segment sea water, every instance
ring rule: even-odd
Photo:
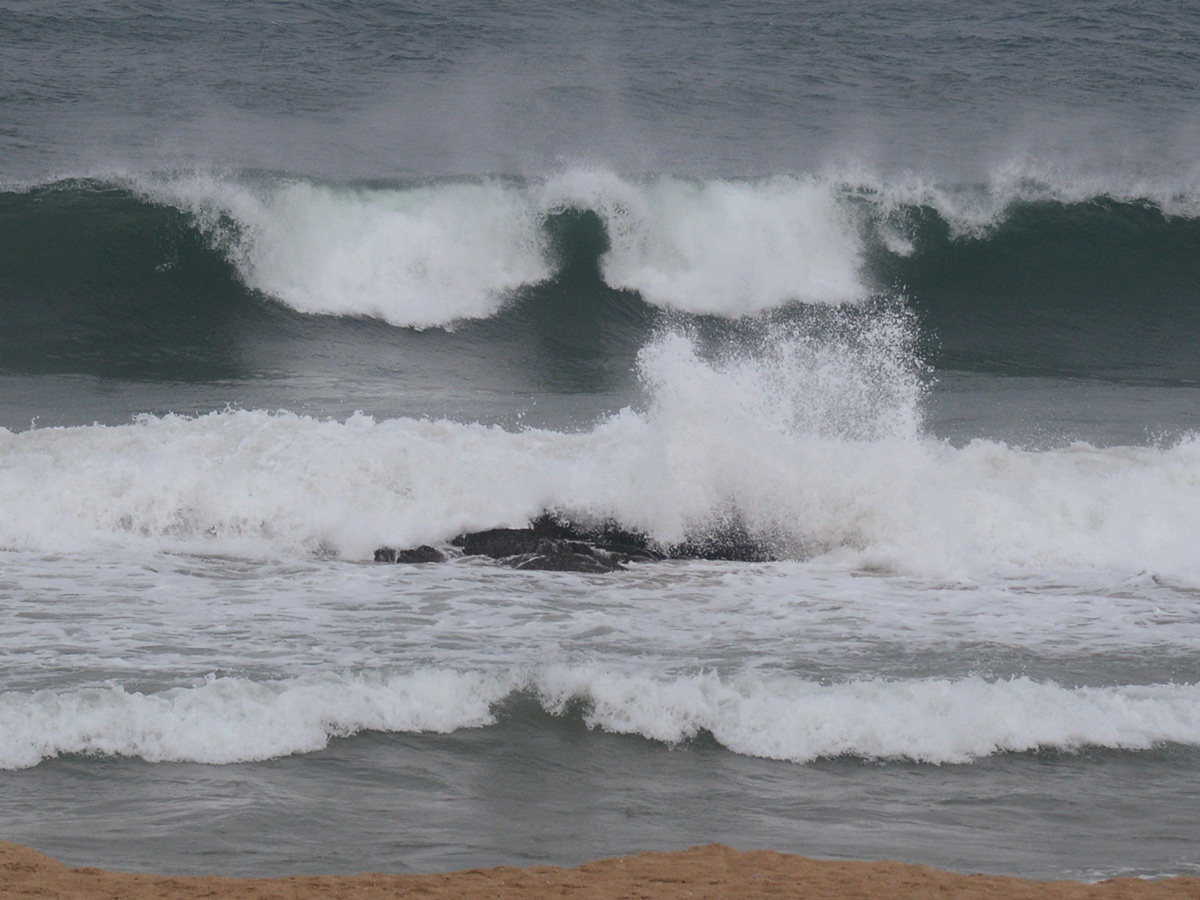
[[[713,841],[840,858],[898,858],[956,869],[1052,877],[1195,874],[1200,837],[1200,368],[1200,17],[1169,4],[1065,10],[973,4],[602,4],[584,11],[545,6],[159,4],[5,4],[0,37],[0,720],[0,834],[77,864],[187,873],[422,871],[493,864],[557,863]],[[615,522],[664,545],[737,531],[767,549],[776,562],[666,561],[601,575],[514,571],[471,557],[431,566],[374,564],[375,547],[446,543],[464,531],[523,525],[546,510],[580,523]]]

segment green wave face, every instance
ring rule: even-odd
[[[0,371],[21,374],[67,373],[182,382],[251,377],[285,367],[320,344],[399,346],[410,355],[495,357],[542,373],[546,382],[570,391],[629,381],[637,352],[664,321],[687,321],[728,341],[756,319],[818,319],[827,303],[806,303],[803,290],[755,313],[710,301],[704,315],[673,307],[652,287],[669,277],[686,286],[702,275],[669,247],[651,258],[660,234],[597,199],[535,206],[526,243],[511,242],[535,274],[487,282],[493,272],[481,272],[469,286],[490,301],[432,328],[424,319],[406,328],[402,315],[337,300],[336,291],[362,282],[355,265],[377,279],[371,289],[401,303],[413,283],[391,283],[378,273],[398,244],[371,244],[356,261],[339,249],[340,279],[322,293],[303,279],[312,267],[262,278],[263,263],[254,257],[272,237],[235,209],[164,202],[136,188],[83,180],[0,194],[0,322]],[[966,233],[934,207],[915,203],[882,209],[840,199],[841,208],[855,223],[856,265],[864,296],[908,305],[920,321],[924,356],[937,369],[1194,384],[1200,373],[1200,219],[1166,215],[1156,204],[1100,198],[1078,201],[1015,201],[994,224]],[[736,292],[742,282],[773,278],[759,246],[742,272],[735,254],[710,269]],[[447,271],[472,277],[478,248],[458,248],[452,221],[433,245]],[[649,258],[638,277],[652,288],[639,289],[620,276],[621,252]],[[435,303],[461,289],[436,273],[419,283]],[[317,311],[298,308],[286,289],[317,291]],[[518,182],[503,189],[522,203],[534,187]],[[796,264],[782,257],[803,251],[784,244],[777,254],[780,266]],[[683,218],[666,224],[685,236],[692,224]],[[420,256],[405,261],[404,275],[427,264]],[[308,264],[316,252],[307,244],[293,255]],[[472,217],[470,204],[453,208],[458,216]]]

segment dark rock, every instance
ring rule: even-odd
[[[486,531],[471,533],[458,536],[452,541],[453,545],[461,548],[465,555],[482,555],[497,559],[510,556],[537,552],[539,543],[543,538],[531,529],[491,529]]]
[[[446,561],[447,555],[438,549],[428,545],[422,545],[414,548],[400,549],[388,547],[379,548],[375,551],[374,558],[376,562],[401,563],[438,563]]]
[[[622,562],[646,562],[661,561],[667,558],[666,554],[646,547],[620,543],[605,542],[593,544],[594,550],[615,556]]]
[[[515,567],[567,571],[610,571],[621,568],[627,562],[660,560],[666,558],[663,554],[650,548],[648,538],[612,526],[580,527],[546,514],[536,519],[526,528],[516,529],[504,528],[464,534],[457,537],[451,542],[466,554],[487,556]],[[518,564],[509,561],[516,557],[522,558]]]
[[[608,572],[621,568],[621,561],[613,554],[603,551],[598,552],[586,542],[546,536],[547,529],[498,529],[465,535],[456,541],[467,555],[481,555],[496,559],[499,563],[516,569],[585,572]]]
[[[520,570],[562,571],[588,573],[606,573],[624,568],[614,559],[605,559],[590,553],[577,553],[566,550],[561,552],[527,553],[498,559],[499,564]]]
[[[652,545],[651,539],[644,534],[626,529],[611,521],[589,524],[574,523],[546,513],[531,522],[530,528],[536,533],[584,544],[594,553],[598,551],[617,557],[620,562],[643,561],[660,561],[668,557]]]
[[[746,562],[766,562],[779,560],[779,555],[770,541],[752,534],[740,517],[735,515],[704,532],[669,548],[668,557],[675,559],[697,559]]]
[[[660,561],[666,559],[697,559],[760,562],[778,559],[779,553],[772,542],[754,535],[736,513],[707,531],[681,543],[664,548],[642,533],[626,529],[613,522],[583,523],[573,522],[552,513],[544,513],[524,528],[500,528],[461,534],[450,542],[465,555],[488,557],[513,568],[556,571],[603,572],[619,570],[627,563]],[[374,553],[376,561],[417,563],[446,561],[448,554],[429,545],[405,550],[384,547]]]
[[[671,546],[666,557],[672,559],[698,559],[718,561],[757,562],[766,562],[777,561],[780,557],[767,545],[753,541],[732,540],[717,536],[706,536]]]

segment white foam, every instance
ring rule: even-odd
[[[591,706],[585,720],[606,730],[676,743],[708,731],[725,748],[746,755],[801,762],[842,755],[906,759],[934,763],[963,763],[1000,752],[1021,752],[1044,748],[1073,750],[1086,746],[1143,750],[1162,742],[1196,744],[1200,739],[1200,686],[1175,684],[1072,689],[1022,678],[990,682],[979,677],[902,681],[866,680],[827,685],[788,676],[751,675],[730,679],[707,673],[664,680],[643,676],[614,677],[585,669],[549,673],[541,690],[549,709],[560,712],[570,700],[585,700]]]
[[[853,217],[839,204],[834,186],[811,179],[779,178],[756,182],[688,180],[666,177],[630,181],[607,173],[573,172],[541,182],[520,184],[496,179],[381,188],[336,187],[299,181],[253,182],[207,175],[136,181],[136,188],[151,199],[184,208],[227,255],[246,284],[304,313],[376,316],[397,325],[423,327],[494,315],[516,288],[541,281],[553,273],[542,225],[548,216],[567,207],[593,209],[603,217],[612,244],[602,263],[605,280],[613,287],[640,291],[649,303],[691,312],[738,316],[796,301],[836,303],[861,299],[866,293],[858,277],[860,242]]]
[[[856,219],[840,202],[836,185],[812,178],[779,177],[755,181],[699,181],[662,177],[635,184],[605,173],[575,171],[551,180],[543,188],[545,207],[568,206],[597,210],[604,221],[612,246],[602,262],[605,281],[613,287],[638,291],[649,303],[693,313],[738,316],[755,313],[791,302],[841,303],[862,300],[867,292],[859,277],[861,245]]]
[[[985,182],[955,186],[913,173],[887,177],[859,170],[753,179],[691,179],[673,176],[624,177],[601,170],[571,170],[540,180],[442,181],[409,186],[351,187],[292,180],[263,181],[206,175],[127,179],[145,197],[186,210],[229,258],[246,284],[304,313],[373,316],[401,326],[430,327],[494,315],[517,290],[552,276],[554,267],[543,226],[548,217],[566,208],[594,210],[604,222],[611,246],[600,262],[604,279],[611,287],[636,291],[650,304],[691,313],[739,317],[795,302],[833,304],[859,302],[871,293],[863,266],[867,237],[873,234],[893,253],[913,252],[911,209],[930,206],[948,223],[952,237],[983,237],[1006,219],[1016,205],[1033,202],[1079,203],[1098,197],[1155,203],[1168,215],[1200,216],[1200,192],[1195,185],[1064,173],[1027,162],[998,167]]]
[[[56,755],[88,753],[140,757],[149,761],[187,761],[219,764],[272,758],[322,749],[331,737],[367,730],[443,733],[491,724],[490,706],[512,690],[512,684],[485,675],[429,670],[400,675],[312,676],[280,681],[258,682],[243,678],[211,676],[200,684],[151,693],[127,690],[118,683],[72,690],[0,693],[0,768],[24,768]]]
[[[245,184],[208,176],[142,186],[154,197],[184,207],[226,253],[247,285],[306,313],[374,316],[398,325],[425,327],[494,315],[514,288],[544,280],[551,272],[544,253],[540,213],[529,194],[498,181],[441,184],[400,189],[339,188],[296,181],[273,184]]]
[[[1086,747],[1146,749],[1165,742],[1200,745],[1200,685],[1174,684],[1069,688],[1026,678],[990,681],[978,677],[892,681],[872,679],[826,684],[786,675],[757,672],[725,677],[709,672],[670,677],[613,673],[597,667],[557,667],[526,674],[426,670],[405,674],[319,675],[267,682],[212,676],[197,684],[143,694],[116,684],[63,690],[0,694],[0,768],[24,768],[58,755],[83,753],[140,757],[147,760],[223,763],[266,759],[323,749],[331,738],[364,731],[445,733],[493,724],[495,704],[519,689],[534,693],[549,713],[563,714],[574,700],[583,703],[589,726],[675,744],[705,733],[738,754],[799,762],[843,755],[959,764],[997,753]]]
[[[920,377],[906,346],[904,320],[886,317],[853,326],[840,340],[816,340],[788,330],[765,339],[754,355],[709,360],[685,334],[667,333],[643,352],[641,366],[653,400],[645,411],[624,410],[586,432],[518,431],[445,421],[349,419],[343,423],[279,412],[232,411],[195,418],[146,416],[127,426],[0,431],[0,548],[60,550],[114,543],[240,553],[336,553],[363,559],[379,544],[406,545],[448,539],[459,531],[522,524],[547,507],[616,520],[670,543],[731,516],[799,557],[827,552],[851,562],[934,576],[965,577],[1005,569],[1101,568],[1131,575],[1147,570],[1189,584],[1200,578],[1200,440],[1189,437],[1169,446],[1097,448],[1082,444],[1034,453],[983,440],[958,448],[922,436],[919,425]]]

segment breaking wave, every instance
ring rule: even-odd
[[[9,225],[0,255],[0,278],[10,292],[63,294],[75,283],[169,288],[181,278],[202,291],[225,279],[306,314],[372,316],[396,325],[426,328],[495,315],[525,287],[554,279],[568,260],[589,255],[609,289],[636,292],[652,307],[735,318],[795,303],[854,303],[899,288],[920,294],[943,278],[954,284],[964,265],[984,276],[1025,257],[1040,271],[1053,258],[1063,279],[1085,275],[1105,260],[1123,274],[1129,290],[1155,269],[1160,280],[1197,284],[1200,202],[1190,194],[1156,190],[1150,185],[1055,184],[1017,178],[976,185],[940,185],[914,180],[882,182],[810,176],[699,180],[670,176],[628,178],[601,171],[571,171],[541,180],[499,178],[363,185],[318,182],[282,176],[220,176],[205,174],[62,182],[0,194],[0,213]],[[562,227],[562,217],[591,219],[597,227]]]
[[[820,327],[764,326],[758,339],[735,346],[680,329],[662,331],[638,356],[647,406],[622,410],[581,431],[513,430],[473,423],[405,418],[378,420],[359,414],[341,421],[282,412],[233,410],[196,417],[144,415],[131,424],[0,431],[0,547],[53,551],[107,544],[189,548],[202,552],[324,554],[368,559],[374,548],[446,541],[459,532],[522,524],[548,508],[576,517],[615,521],[669,544],[736,524],[789,558],[830,555],[903,571],[958,575],[1015,567],[1085,567],[1197,577],[1195,545],[1200,532],[1200,442],[1191,436],[1160,446],[1098,448],[1082,443],[1032,452],[983,439],[957,447],[922,434],[923,369],[913,347],[912,317],[896,308],[858,317],[842,310]]]
[[[448,733],[522,715],[525,698],[552,716],[580,715],[587,726],[676,745],[706,734],[733,753],[801,763],[839,756],[960,764],[1003,752],[1075,751],[1085,747],[1144,750],[1165,743],[1200,745],[1200,687],[1187,683],[1070,688],[1023,677],[993,681],[983,679],[859,680],[829,684],[764,672],[730,677],[708,673],[663,677],[615,674],[595,668],[552,667],[536,673],[423,670],[405,674],[325,674],[270,681],[213,675],[198,683],[149,693],[115,684],[0,695],[0,769],[24,768],[63,754],[96,754],[218,764],[267,759],[322,750],[330,740],[365,732]]]

